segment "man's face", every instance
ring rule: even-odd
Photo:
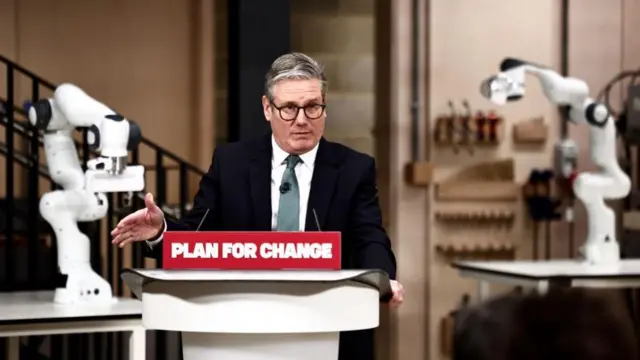
[[[277,83],[274,88],[272,103],[266,97],[262,97],[263,110],[266,118],[270,123],[273,134],[279,146],[285,151],[291,154],[302,154],[308,152],[318,143],[324,132],[326,113],[320,105],[324,104],[322,93],[322,86],[320,80],[284,80]]]

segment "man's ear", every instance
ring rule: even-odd
[[[262,100],[263,112],[265,117],[267,121],[271,121],[271,114],[272,116],[271,108],[271,104],[267,97],[263,95]]]

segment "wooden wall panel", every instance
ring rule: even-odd
[[[343,143],[365,153],[375,155],[375,139],[373,132],[375,127],[374,102],[375,58],[374,54],[375,42],[375,0],[338,0],[322,1],[292,0],[291,36],[292,50],[305,52],[324,64],[329,84],[327,119],[325,135],[328,139]]]
[[[390,58],[390,68],[389,101],[390,111],[388,140],[390,149],[389,160],[389,214],[390,222],[388,230],[394,241],[398,264],[398,277],[406,289],[405,303],[397,310],[392,311],[392,335],[390,347],[391,359],[398,360],[429,359],[429,300],[438,294],[432,294],[429,285],[429,230],[428,208],[429,191],[422,188],[415,188],[405,185],[403,173],[405,164],[410,161],[411,127],[411,84],[413,75],[411,65],[412,43],[412,0],[394,0],[391,5]],[[420,104],[421,121],[424,125],[427,118],[427,97],[429,86],[425,75],[429,74],[427,55],[423,53],[423,59],[420,63],[420,85],[425,101]],[[426,20],[427,8],[422,8],[419,13],[424,14],[422,28],[426,27],[431,20]],[[424,43],[428,44],[433,40],[422,37]],[[424,5],[428,2],[420,2]]]

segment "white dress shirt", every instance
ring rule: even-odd
[[[304,232],[306,224],[306,218],[312,177],[319,143],[314,148],[305,154],[299,155],[302,162],[297,164],[294,169],[297,178],[300,198],[299,214],[299,230]],[[276,230],[280,196],[280,190],[279,190],[286,166],[284,161],[290,155],[280,148],[272,135],[272,155],[271,188],[271,200],[272,218],[271,222],[272,230]],[[162,234],[158,239],[151,241],[147,241],[148,245],[152,247],[162,240]],[[166,220],[163,233],[167,228]],[[221,209],[217,211],[225,211]]]

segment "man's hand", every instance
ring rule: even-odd
[[[403,301],[404,293],[404,289],[402,285],[398,282],[394,280],[390,281],[393,294],[393,296],[389,303],[391,307],[397,307],[401,305]]]
[[[122,248],[131,243],[135,242],[148,240],[157,237],[164,229],[164,214],[160,208],[155,204],[151,193],[147,193],[145,197],[145,208],[137,211],[129,215],[122,219],[111,233],[113,237],[112,244],[118,245]]]

